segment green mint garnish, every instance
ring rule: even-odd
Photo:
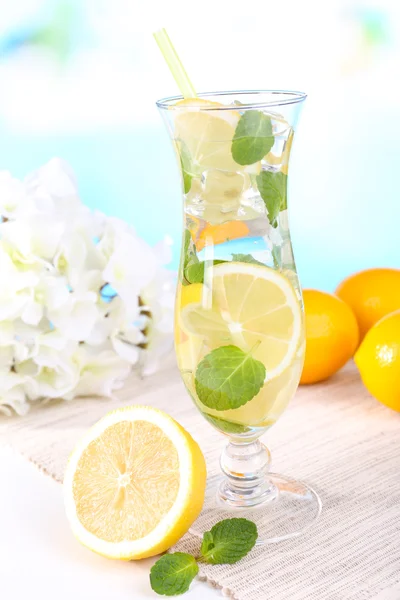
[[[184,272],[184,277],[188,283],[202,283],[204,280],[204,262],[196,262],[198,263],[189,264],[186,268]]]
[[[256,178],[258,189],[267,209],[269,221],[275,229],[278,225],[277,221],[280,211],[287,209],[287,175],[279,171],[277,172],[264,170]]]
[[[179,595],[185,593],[189,588],[191,583],[198,573],[199,569],[194,557],[185,553],[177,552],[172,554],[167,554],[161,557],[152,567],[150,573],[150,583],[152,588],[157,594],[169,596]]]
[[[190,154],[188,149],[186,145],[183,141],[180,141],[180,159],[182,175],[184,191],[185,195],[190,191],[193,177],[192,170],[192,162]]]
[[[243,518],[234,518],[221,521],[212,527],[211,531],[204,533],[201,549],[201,553],[207,563],[214,564],[234,564],[247,555],[250,550],[254,547],[258,536],[257,527],[253,522]]]
[[[281,253],[282,255],[281,249],[282,251],[281,246],[274,246],[271,253],[273,258],[274,268],[278,270],[281,268],[282,258]]]
[[[249,427],[238,423],[234,423],[230,421],[209,415],[204,413],[205,418],[213,425],[221,431],[225,433],[236,434],[241,434],[245,433],[249,431]]]
[[[183,248],[183,252],[184,256],[185,266],[187,266],[187,264],[186,264],[190,259],[195,258],[197,259],[196,252],[192,239],[191,232],[187,229],[185,229],[184,233]]]
[[[236,262],[241,262],[255,264],[262,266],[266,266],[261,262],[257,260],[250,254],[232,254],[232,260]]]
[[[185,273],[188,268],[199,263],[197,255],[195,246],[192,239],[190,231],[186,228],[184,232],[183,247],[183,266],[182,264],[183,276],[182,281],[183,285],[187,285],[192,282],[185,279]]]
[[[232,518],[221,521],[212,527],[210,531],[204,533],[201,549],[201,556],[199,560],[211,564],[234,564],[246,555],[254,546],[258,537],[257,526],[252,522],[243,518]],[[152,588],[157,594],[169,596],[179,595],[188,591],[191,583],[198,573],[199,569],[195,558],[187,553],[178,552],[162,556],[152,567],[150,573],[150,583]]]
[[[184,276],[188,283],[204,283],[204,275],[206,262],[202,261],[202,262],[193,263],[188,265],[184,272]],[[225,262],[221,260],[216,260],[211,263],[215,265]]]
[[[220,411],[239,408],[255,397],[263,386],[266,374],[265,365],[251,356],[251,351],[246,353],[234,345],[220,347],[212,351],[204,357],[197,367],[195,378],[195,386],[198,397],[205,406]]]
[[[274,139],[270,117],[259,111],[253,110],[245,112],[241,117],[237,125],[232,142],[231,151],[233,159],[240,165],[251,165],[262,159],[271,149],[274,144]]]

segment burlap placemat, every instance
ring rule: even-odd
[[[324,505],[322,515],[317,525],[303,537],[273,545],[258,547],[249,556],[234,566],[201,566],[201,577],[221,588],[223,593],[237,600],[394,600],[400,599],[398,588],[400,581],[400,415],[380,406],[364,389],[353,366],[349,366],[325,384],[300,388],[290,406],[277,425],[268,433],[267,442],[273,454],[274,470],[309,481],[319,491]],[[218,460],[224,440],[196,411],[184,389],[172,356],[157,375],[141,380],[133,374],[115,402],[87,399],[44,407],[23,418],[0,418],[0,440],[7,443],[61,483],[67,458],[77,440],[86,429],[108,411],[117,406],[138,403],[156,406],[167,411],[186,427],[202,446],[211,476],[218,468]],[[197,552],[199,547],[197,538],[188,534],[177,545],[178,550]],[[206,508],[203,518],[210,526],[216,521]]]

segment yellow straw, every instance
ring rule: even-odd
[[[192,98],[197,96],[196,92],[182,64],[170,39],[165,29],[163,28],[153,34],[156,41],[181,92],[184,98]]]

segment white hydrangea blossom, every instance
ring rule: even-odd
[[[6,172],[0,172],[0,413],[25,415],[32,404],[57,399],[71,400],[77,396],[112,396],[114,390],[119,389],[135,364],[145,374],[152,373],[157,367],[160,357],[172,347],[174,288],[174,274],[163,267],[170,261],[170,244],[166,241],[153,248],[137,236],[133,228],[120,220],[91,211],[81,203],[74,178],[69,166],[59,159],[53,159],[21,182]]]

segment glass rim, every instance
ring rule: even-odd
[[[248,95],[260,96],[264,94],[285,96],[278,100],[269,100],[271,101],[262,100],[252,103],[245,103],[238,106],[231,106],[225,105],[216,107],[214,106],[198,106],[199,111],[213,111],[238,110],[259,109],[299,103],[304,101],[307,97],[306,93],[298,91],[270,89],[260,89],[258,90],[237,90],[227,91],[205,92],[197,94],[199,98],[216,97]],[[188,109],[187,105],[176,106],[176,103],[185,98],[181,95],[162,98],[155,103],[159,109],[163,109],[183,111]]]

